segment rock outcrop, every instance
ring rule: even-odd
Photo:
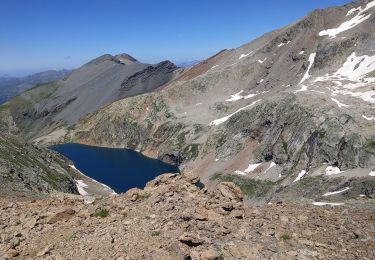
[[[50,193],[62,192],[66,193],[79,194],[67,160],[59,154],[52,152],[47,149],[25,143],[12,136],[0,134],[0,196],[44,196]]]
[[[144,190],[135,189],[123,194],[109,198],[98,198],[90,204],[85,204],[80,196],[69,196],[39,200],[16,200],[5,197],[0,198],[0,210],[8,214],[0,214],[0,257],[21,259],[39,257],[55,259],[243,259],[338,259],[371,258],[375,231],[373,225],[373,203],[367,203],[368,198],[362,198],[344,206],[317,206],[310,204],[289,204],[281,203],[258,206],[243,204],[242,193],[233,183],[227,182],[222,183],[212,190],[198,188],[196,184],[199,180],[195,175],[181,175],[165,174],[148,183]]]

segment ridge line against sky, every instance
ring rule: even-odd
[[[59,0],[46,1],[42,0],[0,0],[0,75],[6,74],[21,76],[49,69],[70,69],[78,67],[92,59],[104,54],[128,53],[142,62],[155,63],[168,59],[178,63],[204,59],[226,48],[236,48],[266,33],[296,21],[315,9],[347,4],[350,0],[316,0],[312,1],[290,0],[249,1],[243,0],[192,0],[188,1],[178,0],[163,0],[157,1],[139,0],[135,1],[129,0]]]

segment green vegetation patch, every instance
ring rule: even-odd
[[[109,210],[105,209],[102,209],[98,210],[92,214],[93,217],[97,217],[104,218],[109,216],[110,214]]]
[[[263,197],[269,193],[277,184],[277,183],[271,181],[265,180],[246,179],[239,176],[231,175],[224,175],[221,173],[216,173],[212,176],[211,176],[210,180],[214,181],[223,182],[231,182],[235,183],[248,198],[256,198]]]
[[[60,85],[54,82],[50,83],[44,84],[39,84],[34,87],[31,89],[25,92],[26,93],[29,95],[30,99],[36,102],[38,102],[42,100],[50,98],[53,99],[57,98],[58,97],[54,95],[56,91],[60,86]]]
[[[151,236],[156,237],[154,236],[158,236],[162,233],[159,231],[153,231],[151,234]]]
[[[366,142],[365,146],[365,150],[370,153],[373,154],[375,154],[375,138],[374,140],[370,140]]]
[[[281,239],[287,241],[285,240],[290,240],[291,238],[292,237],[288,234],[283,234],[281,237]]]
[[[187,157],[189,159],[193,160],[197,158],[199,154],[199,144],[192,144],[188,146],[184,149],[184,153]]]

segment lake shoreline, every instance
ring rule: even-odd
[[[93,194],[107,196],[111,194],[122,193],[132,188],[144,188],[147,182],[164,173],[179,173],[180,171],[178,167],[144,155],[141,152],[125,148],[114,148],[91,146],[86,144],[72,143],[62,144],[49,147],[52,150],[61,154],[71,162],[69,166],[76,174],[75,178],[77,187],[82,195]]]
[[[86,175],[82,172],[76,168],[74,164],[69,164],[69,167],[75,172],[75,176],[74,178],[77,188],[79,191],[80,195],[85,196],[103,196],[105,197],[117,195],[117,194],[113,189],[106,185]]]
[[[138,152],[151,159],[158,159],[156,150],[146,149],[147,150],[134,149],[122,146],[114,146],[97,144],[97,143],[94,144],[90,142],[86,142],[81,140],[75,140],[74,143],[91,147],[105,148],[112,149],[125,149],[134,151]],[[61,144],[68,144],[66,143],[58,143]]]

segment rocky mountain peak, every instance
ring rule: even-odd
[[[105,54],[103,55],[102,55],[90,61],[84,65],[82,66],[91,65],[96,65],[101,63],[105,61],[108,61],[113,59],[113,56],[110,54]]]
[[[164,60],[166,61],[163,61],[154,65],[154,67],[163,67],[168,69],[172,69],[173,70],[177,68],[177,66],[175,64],[168,60]]]
[[[114,55],[114,59],[118,60],[121,63],[127,65],[135,63],[138,63],[138,60],[137,60],[133,57],[126,53],[121,53],[123,54],[119,54],[115,56]]]

